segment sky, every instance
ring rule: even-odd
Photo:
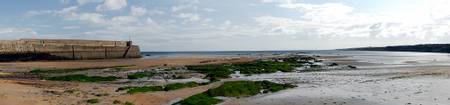
[[[0,40],[12,40],[24,38],[79,39],[104,40],[132,40],[134,44],[140,45],[142,51],[213,51],[236,50],[317,50],[357,47],[437,43],[450,43],[450,0],[444,0],[7,0],[0,3]]]

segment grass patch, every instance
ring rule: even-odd
[[[88,103],[91,104],[99,103],[99,99],[90,99],[85,101]]]
[[[69,81],[86,82],[93,82],[110,81],[114,81],[120,78],[118,77],[110,76],[106,77],[96,76],[89,76],[78,74],[74,75],[59,76],[55,77],[44,77],[45,80],[62,81]]]
[[[222,102],[222,100],[214,98],[215,97],[219,96],[230,97],[247,97],[263,93],[276,92],[277,92],[285,89],[297,87],[295,85],[287,84],[281,84],[275,83],[268,81],[233,81],[229,82],[225,82],[224,84],[217,88],[211,89],[203,93],[198,94],[187,98],[179,102],[175,103],[175,105],[213,105]]]
[[[129,79],[137,79],[147,77],[151,77],[155,75],[155,73],[154,72],[150,72],[146,71],[144,72],[139,72],[131,74],[130,74],[126,77]]]
[[[113,66],[97,67],[93,67],[77,68],[36,68],[29,72],[32,73],[38,74],[41,73],[68,73],[82,71],[94,69],[105,69],[109,68],[120,69],[118,68],[122,69],[127,67],[131,67],[136,65],[120,65],[118,66]]]

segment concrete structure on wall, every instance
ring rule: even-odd
[[[133,45],[131,41],[112,41],[90,40],[80,40],[58,39],[21,39],[19,40],[0,40],[0,55],[18,55],[25,54],[29,55],[38,54],[44,54],[65,59],[81,60],[88,59],[104,59],[127,58],[136,58],[141,57],[140,52],[139,46]]]

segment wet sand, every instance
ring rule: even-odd
[[[450,65],[433,65],[433,63],[419,64],[392,65],[372,63],[367,62],[365,63],[356,62],[359,60],[342,60],[344,57],[330,57],[324,60],[329,61],[337,62],[341,64],[351,64],[362,68],[355,70],[340,70],[300,73],[282,73],[255,75],[243,78],[249,80],[269,80],[284,83],[293,83],[298,85],[299,87],[274,93],[246,98],[228,100],[224,105],[449,105],[450,101],[450,91],[447,90],[450,85]]]

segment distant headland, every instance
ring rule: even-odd
[[[369,51],[399,51],[416,52],[435,52],[446,53],[450,53],[450,44],[420,44],[416,45],[409,45],[395,46],[377,47],[365,47],[357,48],[339,49],[340,50],[352,50]]]
[[[75,60],[98,59],[106,59],[129,58],[136,58],[141,57],[140,52],[140,48],[136,45],[132,45],[132,41],[117,41],[95,40],[87,40],[65,39],[22,39],[18,40],[0,40],[0,61],[22,61],[45,60]]]

